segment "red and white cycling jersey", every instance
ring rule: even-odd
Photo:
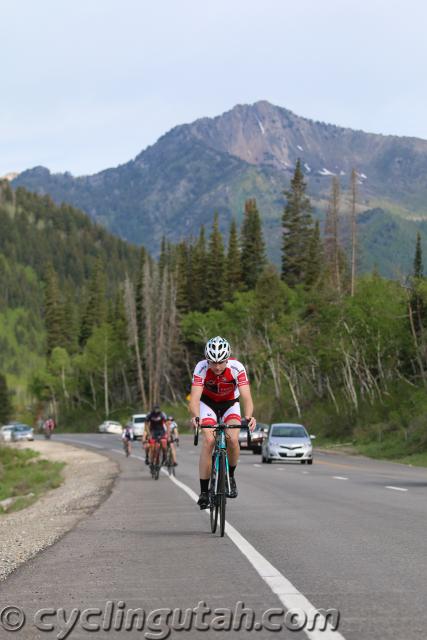
[[[215,402],[220,402],[237,399],[240,395],[239,391],[239,387],[250,384],[249,383],[245,367],[238,361],[229,357],[227,365],[223,373],[216,375],[209,367],[207,360],[202,360],[196,365],[193,376],[192,385],[203,387],[203,394],[210,398]]]

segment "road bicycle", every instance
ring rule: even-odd
[[[126,457],[129,457],[131,453],[131,443],[130,439],[126,438],[124,438],[123,441],[123,446],[125,453]]]
[[[171,475],[175,476],[175,467],[173,458],[172,453],[171,443],[170,439],[168,439],[167,446],[167,450],[166,454],[165,465],[168,471],[168,473],[171,477]]]
[[[161,463],[160,462],[161,442],[160,443],[161,438],[155,438],[155,442],[152,446],[154,447],[153,456],[153,461],[150,465],[150,469],[153,479],[157,480],[159,479]],[[163,456],[163,449],[162,454]]]
[[[247,420],[242,420],[242,425],[226,425],[223,421],[221,416],[217,414],[217,424],[213,425],[200,425],[198,418],[194,436],[194,446],[198,445],[199,429],[208,428],[214,430],[215,442],[212,458],[212,462],[209,491],[210,524],[212,533],[216,532],[219,520],[219,528],[220,536],[224,537],[225,527],[226,501],[227,495],[230,491],[230,486],[229,465],[226,440],[226,429],[236,429],[247,428],[248,446],[250,446],[250,432],[248,427]]]

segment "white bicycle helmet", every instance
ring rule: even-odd
[[[231,353],[231,349],[228,341],[219,336],[217,336],[207,341],[205,348],[205,355],[206,359],[212,362],[219,363],[228,359]]]

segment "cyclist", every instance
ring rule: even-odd
[[[53,417],[48,417],[48,418],[44,423],[44,435],[48,440],[51,436],[53,432],[56,427],[56,423]]]
[[[249,382],[245,368],[239,361],[230,358],[231,350],[229,342],[218,335],[207,342],[205,348],[205,359],[198,362],[194,371],[191,390],[189,407],[192,418],[193,428],[198,424],[196,418],[200,418],[201,425],[216,425],[218,411],[225,423],[231,426],[241,424],[241,416],[239,400],[240,395],[243,402],[244,413],[251,431],[256,427],[256,421],[253,415],[253,402],[250,390]],[[209,497],[208,493],[212,454],[215,440],[213,429],[203,429],[203,442],[200,454],[199,467],[201,493],[198,502],[200,509],[206,509],[209,505]],[[231,498],[236,498],[238,494],[237,487],[234,475],[239,455],[238,429],[229,429],[227,433],[227,448],[229,461],[230,491],[227,495]]]
[[[126,452],[127,456],[129,456],[131,452],[131,441],[134,440],[134,432],[133,427],[131,423],[127,423],[122,433],[122,440],[124,448]]]
[[[178,465],[176,458],[176,450],[175,443],[178,444],[179,442],[179,436],[177,423],[174,420],[173,416],[168,416],[166,423],[167,430],[169,443],[171,450],[174,466]]]
[[[166,457],[167,436],[166,421],[166,415],[161,410],[159,405],[155,405],[150,413],[147,415],[145,423],[149,438],[150,452],[150,456],[149,454],[151,464],[155,464],[158,456],[159,449],[161,446],[163,457],[162,464]]]

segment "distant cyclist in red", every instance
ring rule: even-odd
[[[205,360],[198,362],[194,371],[189,405],[193,426],[197,425],[196,418],[199,418],[202,425],[214,425],[217,421],[216,413],[219,412],[224,422],[230,425],[241,425],[241,417],[239,397],[242,398],[245,416],[249,423],[249,427],[251,431],[255,428],[256,421],[253,417],[253,403],[247,374],[244,366],[237,360],[230,358],[231,350],[228,341],[219,336],[208,341],[205,347]],[[203,429],[203,443],[200,454],[199,466],[201,491],[198,502],[201,509],[206,509],[209,505],[209,497],[208,493],[212,454],[214,446],[214,429]],[[238,494],[234,473],[237,465],[239,454],[238,429],[231,429],[227,433],[227,448],[229,460],[230,490],[228,497],[236,498]]]

